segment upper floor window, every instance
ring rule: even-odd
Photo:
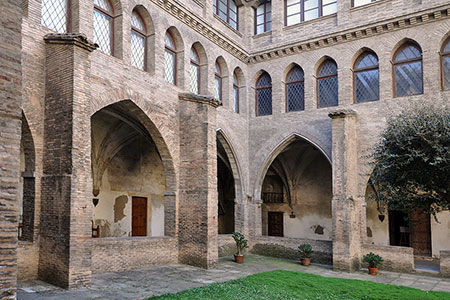
[[[255,11],[255,34],[259,34],[273,30],[272,29],[272,23],[271,6],[271,2],[270,0],[265,3],[259,5]]]
[[[165,61],[164,68],[164,76],[166,81],[175,85],[176,85],[176,45],[174,40],[172,36],[169,31],[167,31],[165,37],[165,48],[164,57]]]
[[[239,113],[239,83],[237,74],[234,71],[233,76],[233,112],[238,113]]]
[[[352,7],[356,7],[368,4],[377,1],[375,0],[352,0]]]
[[[197,52],[195,48],[193,47],[191,48],[190,57],[190,92],[197,94],[200,94],[200,60]]]
[[[317,81],[318,103],[319,108],[323,107],[338,106],[338,78],[337,65],[335,61],[329,58],[323,62],[319,68],[318,72]]]
[[[113,55],[114,51],[113,46],[113,8],[111,4],[108,0],[94,0],[94,42],[99,45],[99,50],[109,55]]]
[[[366,102],[371,101],[379,100],[379,79],[378,58],[374,53],[370,52],[365,52],[360,55],[355,64],[354,71],[355,97],[356,103]]]
[[[406,43],[396,51],[393,61],[394,65],[394,93],[395,97],[407,96],[419,94],[423,93],[422,63],[422,52],[420,48],[417,44],[410,42]]]
[[[69,31],[68,27],[69,11],[68,0],[42,0],[41,15],[41,23],[48,28],[53,30],[59,33],[64,33]]]
[[[442,88],[445,90],[450,90],[450,37],[444,44],[443,48],[441,52],[441,59],[442,67],[441,65],[442,71]]]
[[[146,27],[142,17],[140,15],[135,9],[132,13],[131,24],[131,64],[135,67],[142,70],[147,70],[146,61],[146,52],[147,47],[146,38]]]
[[[285,22],[286,26],[297,24],[302,22],[329,15],[337,12],[337,0],[286,0],[285,5]]]
[[[287,107],[287,111],[299,111],[304,110],[304,74],[303,69],[296,65],[291,69],[287,75],[286,82],[286,89]]]
[[[217,15],[235,29],[237,30],[238,28],[238,8],[234,0],[214,0],[214,13]]]
[[[266,72],[263,72],[258,79],[256,83],[256,99],[257,103],[256,108],[256,116],[271,115],[272,113],[272,83],[270,75]]]
[[[220,67],[217,61],[216,60],[215,67],[215,98],[221,100],[222,100],[222,75]]]

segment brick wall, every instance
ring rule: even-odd
[[[156,265],[173,264],[178,262],[178,243],[177,238],[171,237],[132,237],[128,238],[98,238],[92,239],[92,273],[113,272],[148,267]]]
[[[30,242],[20,241],[18,247],[18,281],[24,281],[37,279],[38,273],[39,249],[39,245],[35,242]]]
[[[413,248],[405,247],[390,246],[370,245],[366,244],[362,246],[361,253],[361,257],[366,254],[372,252],[383,257],[384,261],[382,265],[378,269],[397,272],[411,272],[414,268],[414,259]],[[363,267],[367,267],[367,263],[363,263]]]

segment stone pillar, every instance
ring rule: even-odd
[[[218,212],[217,169],[216,128],[216,109],[221,103],[211,97],[207,97],[190,94],[179,94],[180,149],[179,196],[179,262],[204,268],[215,268],[218,261]]]
[[[333,185],[332,213],[333,227],[333,268],[336,270],[349,271],[354,271],[360,268],[361,260],[361,222],[362,202],[357,189],[358,174],[357,133],[357,124],[356,113],[351,110],[341,110],[328,114],[332,120],[332,163]]]
[[[16,299],[18,217],[18,191],[20,164],[21,110],[22,93],[21,38],[21,29],[22,15],[21,1],[0,1],[0,120],[0,237],[0,299]]]
[[[41,188],[42,194],[40,226],[40,243],[39,278],[65,288],[69,288],[89,285],[91,277],[91,244],[92,192],[89,100],[90,52],[97,48],[82,34],[49,34],[44,37],[46,44],[46,83],[45,106],[43,175]]]

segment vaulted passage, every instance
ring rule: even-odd
[[[233,173],[229,159],[225,150],[219,139],[217,139],[217,173],[218,181],[217,179],[218,187],[218,234],[231,234],[235,229],[235,200],[236,196],[235,191],[235,182],[233,177]]]
[[[331,167],[326,157],[312,144],[300,138],[295,138],[280,152],[270,165],[264,179],[262,187],[262,235],[323,240],[331,240],[332,228],[331,201],[332,197],[331,185],[332,181]]]
[[[165,170],[158,150],[152,138],[146,129],[132,114],[119,105],[111,105],[94,114],[91,120],[92,150],[93,198],[94,207],[93,212],[93,237],[102,237],[147,236],[164,236],[164,192],[166,188]]]

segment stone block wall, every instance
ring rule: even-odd
[[[441,250],[440,253],[440,272],[441,276],[446,277],[450,277],[450,250]]]
[[[369,244],[363,244],[361,251],[361,257],[366,254],[372,252],[383,257],[384,261],[382,265],[378,269],[396,272],[411,272],[414,268],[414,259],[413,248],[408,247],[388,246],[373,245]],[[363,263],[363,267],[367,267],[367,263]]]
[[[92,273],[114,272],[149,267],[157,265],[171,264],[178,263],[178,242],[176,237],[131,237],[129,238],[96,238],[92,239]]]
[[[35,242],[31,242],[19,241],[18,250],[18,281],[24,281],[37,279],[38,273],[39,249],[39,245]]]
[[[227,256],[231,256],[236,253],[236,245],[234,239],[233,239],[231,234],[221,234],[219,235],[218,236],[218,247],[219,257]]]

